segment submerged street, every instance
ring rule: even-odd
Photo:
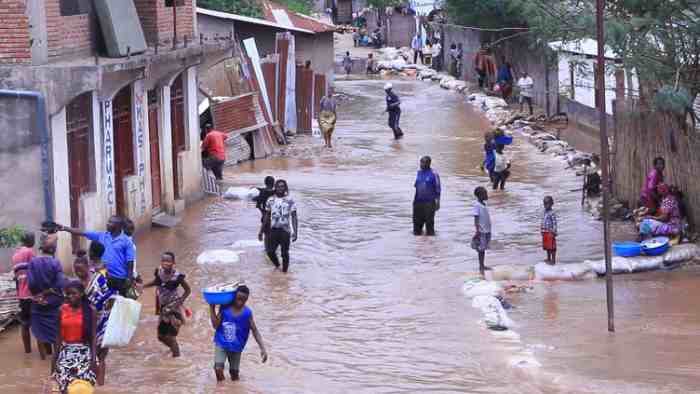
[[[508,313],[518,326],[513,331],[490,332],[461,290],[465,278],[477,271],[476,253],[469,247],[474,225],[471,213],[474,187],[487,185],[488,177],[481,172],[483,133],[490,125],[458,95],[421,81],[393,82],[402,102],[402,128],[407,135],[396,143],[385,121],[383,81],[338,82],[335,89],[351,98],[338,104],[338,118],[333,150],[324,149],[321,138],[301,135],[278,156],[226,168],[225,177],[237,186],[261,186],[265,175],[286,179],[299,210],[299,240],[292,246],[290,272],[286,275],[274,270],[260,249],[245,249],[238,264],[200,266],[194,261],[203,250],[230,249],[236,241],[255,239],[260,225],[259,213],[250,202],[207,199],[190,208],[176,229],[155,229],[138,237],[138,270],[149,281],[163,251],[170,250],[176,254],[178,271],[185,273],[194,293],[187,304],[195,315],[179,335],[183,357],[173,360],[157,339],[153,291],[144,293],[141,325],[129,348],[111,350],[104,393],[334,393],[459,392],[482,393],[545,393],[694,392],[700,376],[700,315],[695,304],[700,292],[696,285],[700,271],[686,270],[615,276],[617,334],[606,333],[604,280],[534,284],[531,292],[508,296],[514,308]],[[558,265],[602,258],[601,224],[580,209],[580,179],[564,169],[567,163],[540,153],[519,135],[508,151],[514,165],[505,191],[490,192],[489,205],[494,228],[492,248],[486,255],[486,265],[532,265],[544,259],[539,228],[544,195],[553,195],[559,219]],[[243,278],[251,290],[250,305],[271,357],[267,364],[261,365],[258,346],[251,340],[243,356],[240,382],[217,385],[213,376],[213,332],[201,289],[210,285]],[[16,328],[0,338],[4,356],[0,361],[0,390],[5,393],[38,392],[48,374],[49,364],[22,353]],[[436,219],[437,237],[413,237],[411,219],[414,178],[421,155],[430,155],[442,181],[442,203]]]

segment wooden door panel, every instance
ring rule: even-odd
[[[151,168],[152,201],[152,207],[157,210],[161,205],[162,191],[161,187],[162,183],[161,178],[160,155],[159,133],[158,118],[159,109],[156,105],[149,107],[149,140]]]

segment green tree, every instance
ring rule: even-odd
[[[259,18],[263,16],[262,8],[257,0],[197,0],[197,5],[203,8],[230,13]]]

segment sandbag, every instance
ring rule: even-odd
[[[235,251],[227,250],[221,249],[223,250],[209,250],[202,253],[197,257],[197,263],[201,265],[212,264],[232,264],[240,262],[240,251]]]
[[[700,248],[698,245],[689,243],[687,244],[683,244],[672,246],[671,249],[661,256],[659,256],[663,258],[663,263],[667,265],[671,265],[683,262],[688,261],[695,258],[700,257]]]
[[[226,199],[251,200],[259,196],[260,192],[257,188],[252,188],[250,189],[242,187],[230,187],[224,192],[223,197]]]
[[[134,300],[119,296],[114,296],[114,304],[112,308],[108,319],[105,333],[102,342],[102,346],[107,348],[118,347],[124,347],[128,345],[138,325],[141,308],[141,304]]]
[[[480,309],[484,317],[484,321],[489,328],[513,328],[515,325],[506,312],[501,303],[496,297],[487,295],[475,296],[472,302],[472,307]]]
[[[525,281],[530,280],[534,278],[534,270],[532,266],[510,265],[498,265],[496,266],[492,266],[490,270],[484,272],[487,280],[494,281],[512,281],[510,280]]]
[[[594,273],[590,265],[585,263],[568,264],[550,265],[543,262],[535,265],[534,270],[536,280],[547,281],[565,280],[572,281],[587,279],[594,277]]]
[[[480,278],[470,278],[465,281],[462,289],[465,296],[471,298],[478,296],[494,296],[492,297],[501,296],[505,293],[502,285],[496,282],[487,281]]]
[[[620,274],[643,271],[646,271],[660,268],[663,261],[663,258],[659,256],[655,257],[636,257],[632,258],[617,256],[613,256],[611,262],[613,274]],[[596,274],[605,276],[606,272],[605,260],[596,260],[583,262],[589,265]]]

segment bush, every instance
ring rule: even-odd
[[[12,248],[17,246],[21,244],[21,241],[24,234],[24,229],[19,226],[12,226],[14,227],[4,228],[0,229],[0,248]]]

